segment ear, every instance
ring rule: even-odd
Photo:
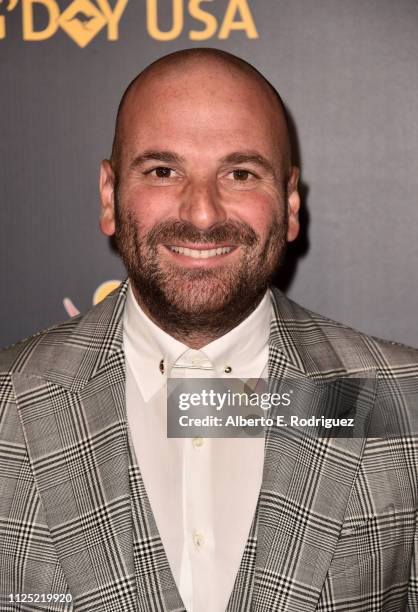
[[[288,200],[288,224],[287,241],[290,242],[295,240],[298,236],[300,227],[299,222],[300,197],[298,190],[298,183],[300,172],[298,167],[292,166],[287,186]]]
[[[114,197],[115,175],[109,160],[102,160],[100,168],[100,178],[99,185],[101,202],[100,223],[101,231],[108,236],[112,236],[115,232],[115,218]]]

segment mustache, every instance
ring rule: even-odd
[[[146,235],[146,242],[148,246],[153,247],[161,243],[171,243],[177,240],[185,242],[218,244],[227,243],[239,244],[250,247],[254,246],[259,242],[259,238],[255,231],[248,225],[244,222],[230,221],[215,225],[207,230],[202,230],[187,221],[167,220],[154,226]]]

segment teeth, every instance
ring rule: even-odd
[[[176,246],[170,246],[170,249],[174,252],[188,256],[194,258],[201,258],[203,259],[225,254],[230,252],[232,249],[232,247],[223,247],[212,249],[199,250]]]

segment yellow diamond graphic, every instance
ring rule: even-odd
[[[59,24],[72,39],[82,48],[86,46],[97,34],[107,22],[104,16],[90,0],[74,0],[61,15],[59,19]]]

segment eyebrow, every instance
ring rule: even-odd
[[[251,163],[256,165],[262,168],[274,176],[276,173],[274,168],[272,164],[263,156],[257,152],[253,151],[245,151],[243,152],[234,152],[229,154],[221,159],[221,163],[232,164],[240,164]]]
[[[255,151],[237,151],[224,156],[220,161],[224,164],[239,164],[252,163],[262,168],[273,176],[276,174],[273,165],[262,155]],[[129,168],[134,169],[148,161],[159,161],[164,163],[181,164],[185,162],[185,158],[172,151],[166,150],[147,150],[133,158]]]
[[[130,164],[130,168],[134,169],[139,166],[148,161],[158,161],[166,163],[172,163],[179,164],[184,163],[185,159],[174,152],[168,151],[147,150],[135,157]]]

